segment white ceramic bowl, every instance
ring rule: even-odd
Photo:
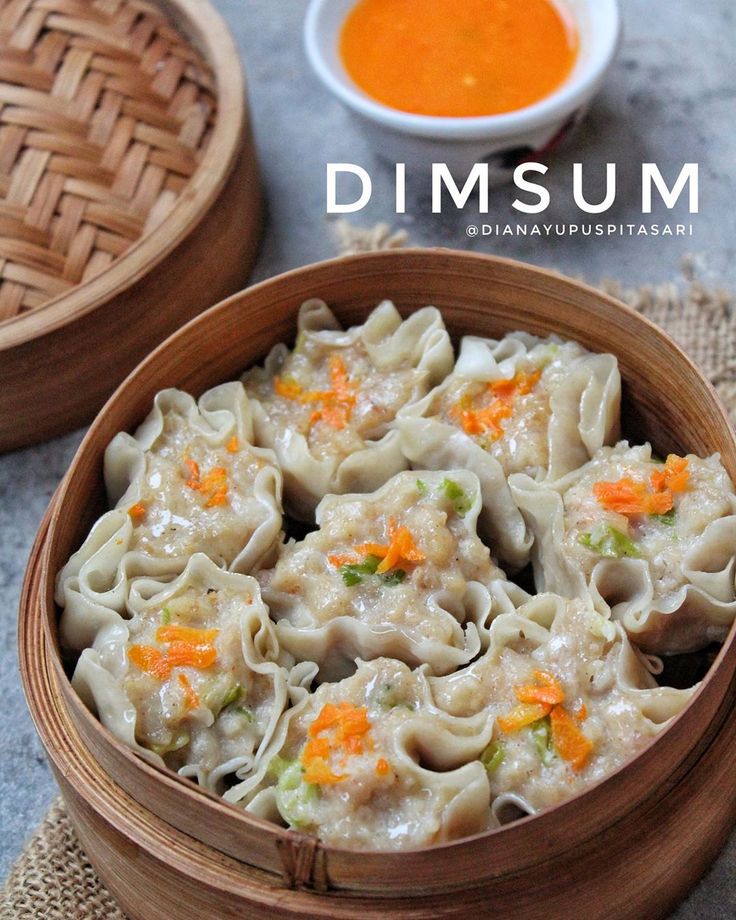
[[[408,167],[421,167],[433,162],[445,162],[455,174],[467,173],[475,162],[488,161],[491,181],[502,182],[510,178],[516,165],[523,160],[533,159],[554,147],[581,119],[602,82],[618,48],[621,30],[618,0],[555,0],[560,9],[575,21],[580,41],[580,53],[571,74],[557,90],[537,103],[513,112],[481,117],[441,117],[411,114],[388,107],[371,98],[352,81],[342,64],[338,47],[340,28],[356,0],[311,0],[305,20],[304,33],[307,56],[320,79],[357,117],[377,152],[388,161],[406,163]]]

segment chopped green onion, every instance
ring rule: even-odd
[[[277,786],[280,791],[292,791],[299,788],[303,781],[303,769],[299,761],[291,761],[279,774]]]
[[[303,779],[303,769],[299,761],[287,761],[277,756],[273,758],[269,767],[269,771],[278,777],[276,788],[276,805],[282,817],[293,827],[307,827],[311,822],[309,807],[319,796],[319,788],[314,784],[305,783]],[[274,761],[278,761],[276,768],[279,772],[274,771]]]
[[[536,748],[543,765],[550,766],[553,762],[555,758],[555,754],[552,742],[551,731],[551,727],[549,717],[544,717],[531,725],[531,733]]]
[[[341,565],[339,570],[345,585],[351,587],[360,584],[365,576],[374,575],[381,561],[379,557],[372,555],[367,555],[364,559],[362,563],[353,563]],[[403,570],[397,569],[397,570],[384,574],[380,576],[385,585],[395,585],[404,580],[406,574]]]
[[[407,573],[402,569],[396,569],[381,575],[380,577],[384,585],[389,586],[396,586],[404,581]]]
[[[427,483],[420,479],[416,479],[416,485],[417,491],[422,495],[426,495],[428,491]]]
[[[486,770],[489,775],[493,774],[498,768],[504,760],[504,751],[502,746],[497,742],[491,742],[481,754],[480,759]]]
[[[593,531],[579,536],[579,543],[603,557],[612,558],[633,557],[638,559],[641,555],[639,549],[633,541],[623,533],[610,525],[601,523],[596,526]]]
[[[161,622],[163,626],[169,625],[172,617],[170,608],[168,606],[164,605],[162,609]]]
[[[472,508],[473,501],[463,488],[456,482],[446,477],[442,482],[440,487],[444,492],[447,498],[452,502],[457,514],[462,517]]]
[[[246,718],[249,723],[252,723],[256,720],[252,711],[242,706],[235,706],[232,711]]]
[[[295,764],[295,761],[286,759],[276,754],[269,763],[267,773],[278,779],[291,767]]]
[[[664,514],[653,514],[649,516],[667,526],[674,526],[676,514],[674,507]]]
[[[241,694],[242,690],[240,683],[237,683],[229,689],[223,697],[221,702],[220,709],[221,710],[229,706],[237,700]]]
[[[349,564],[345,564],[340,567],[340,571],[344,584],[348,587],[352,587],[362,583],[362,575],[357,571],[360,566]]]

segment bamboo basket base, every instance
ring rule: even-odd
[[[29,705],[66,803],[70,819],[94,868],[131,920],[203,920],[297,918],[364,920],[371,918],[468,918],[493,915],[509,920],[553,920],[581,916],[587,920],[664,918],[710,866],[736,820],[736,797],[713,794],[732,785],[736,721],[730,717],[736,689],[724,700],[707,738],[667,786],[653,795],[644,808],[625,815],[585,845],[545,860],[543,839],[538,839],[540,861],[523,872],[502,874],[479,888],[403,899],[289,888],[282,877],[245,864],[214,849],[173,828],[130,797],[105,774],[87,750],[67,712],[45,641],[38,594],[50,508],[32,553],[24,586],[19,633],[20,665]]]

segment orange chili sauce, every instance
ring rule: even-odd
[[[578,53],[578,33],[551,0],[360,0],[347,16],[341,31],[339,48],[343,64],[352,80],[370,96],[389,107],[416,114],[459,117],[490,115],[513,111],[537,102],[558,88],[570,74]]]

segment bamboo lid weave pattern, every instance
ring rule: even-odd
[[[212,132],[217,107],[211,69],[156,5],[140,0],[0,0],[0,322],[35,308],[100,273],[168,215],[198,165]]]

